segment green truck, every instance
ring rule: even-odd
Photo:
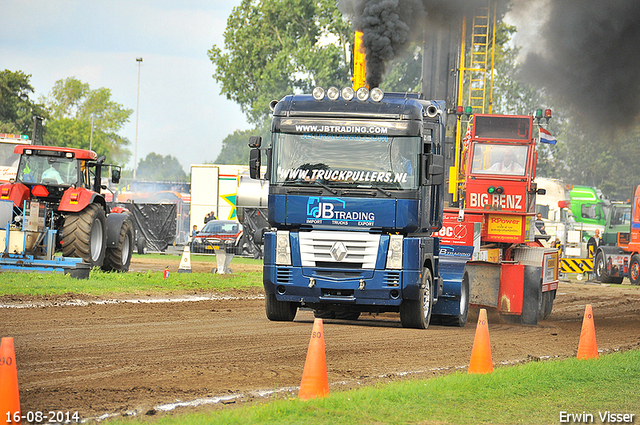
[[[578,225],[577,228],[583,230],[589,234],[592,235],[596,229],[604,230],[611,205],[611,202],[603,196],[600,190],[592,187],[584,186],[573,186],[570,191],[570,208]]]

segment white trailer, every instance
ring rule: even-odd
[[[212,211],[219,220],[237,220],[236,200],[238,175],[248,171],[248,165],[228,165],[202,164],[191,166],[191,195],[190,230],[195,224],[199,231],[204,225],[205,216]]]
[[[31,140],[25,135],[19,135],[0,133],[0,183],[4,183],[9,182],[9,180],[16,177],[17,168],[20,155],[15,153],[14,150],[15,146],[19,144],[32,144]]]

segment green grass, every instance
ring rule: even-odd
[[[593,415],[593,423],[600,423],[599,412],[625,413],[634,414],[634,423],[640,422],[640,399],[637,394],[640,387],[640,350],[606,355],[594,360],[571,359],[529,363],[511,367],[502,367],[487,375],[473,375],[462,372],[426,380],[406,381],[349,391],[332,393],[326,398],[303,402],[297,399],[275,401],[244,406],[236,409],[185,414],[171,414],[155,419],[138,418],[109,421],[110,424],[133,424],[151,422],[163,425],[232,424],[380,424],[560,424],[560,412],[575,414],[589,413]]]
[[[226,275],[207,273],[183,273],[171,272],[167,280],[163,278],[163,271],[134,272],[122,273],[106,273],[94,268],[87,279],[76,279],[61,274],[17,273],[5,273],[1,275],[0,295],[56,295],[68,293],[74,293],[91,295],[122,294],[146,294],[150,293],[159,294],[173,292],[193,290],[227,290],[237,288],[262,287],[262,272],[237,273]],[[168,264],[178,265],[181,257],[158,254],[153,254],[145,257],[167,259]],[[261,264],[261,260],[256,260],[237,257],[233,259],[232,264]],[[190,261],[210,261],[215,267],[215,256],[204,256],[192,255]]]

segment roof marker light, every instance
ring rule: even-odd
[[[376,87],[377,88],[373,88],[370,92],[371,99],[375,102],[380,102],[383,98],[384,97],[384,93],[380,88]]]
[[[334,101],[338,99],[340,95],[340,92],[338,88],[331,86],[333,87],[329,87],[327,91],[327,96],[329,99],[330,100]]]
[[[344,87],[342,90],[341,95],[344,100],[348,101],[352,100],[355,96],[355,91],[350,87]]]
[[[360,87],[356,92],[356,96],[359,101],[364,101],[368,100],[369,96],[369,90],[365,87]]]
[[[323,88],[321,87],[315,87],[312,92],[312,95],[315,100],[321,100],[324,98],[325,92]]]

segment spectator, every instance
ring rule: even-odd
[[[217,220],[216,216],[215,215],[214,211],[212,211],[206,215],[204,221],[205,225],[208,222],[212,220]]]
[[[535,226],[541,234],[546,235],[546,232],[544,222],[542,218],[542,214],[541,213],[537,213],[536,216]]]
[[[593,236],[589,239],[587,243],[588,255],[589,258],[594,258],[596,252],[601,243],[600,234],[600,230],[596,228],[595,232],[594,236]]]

